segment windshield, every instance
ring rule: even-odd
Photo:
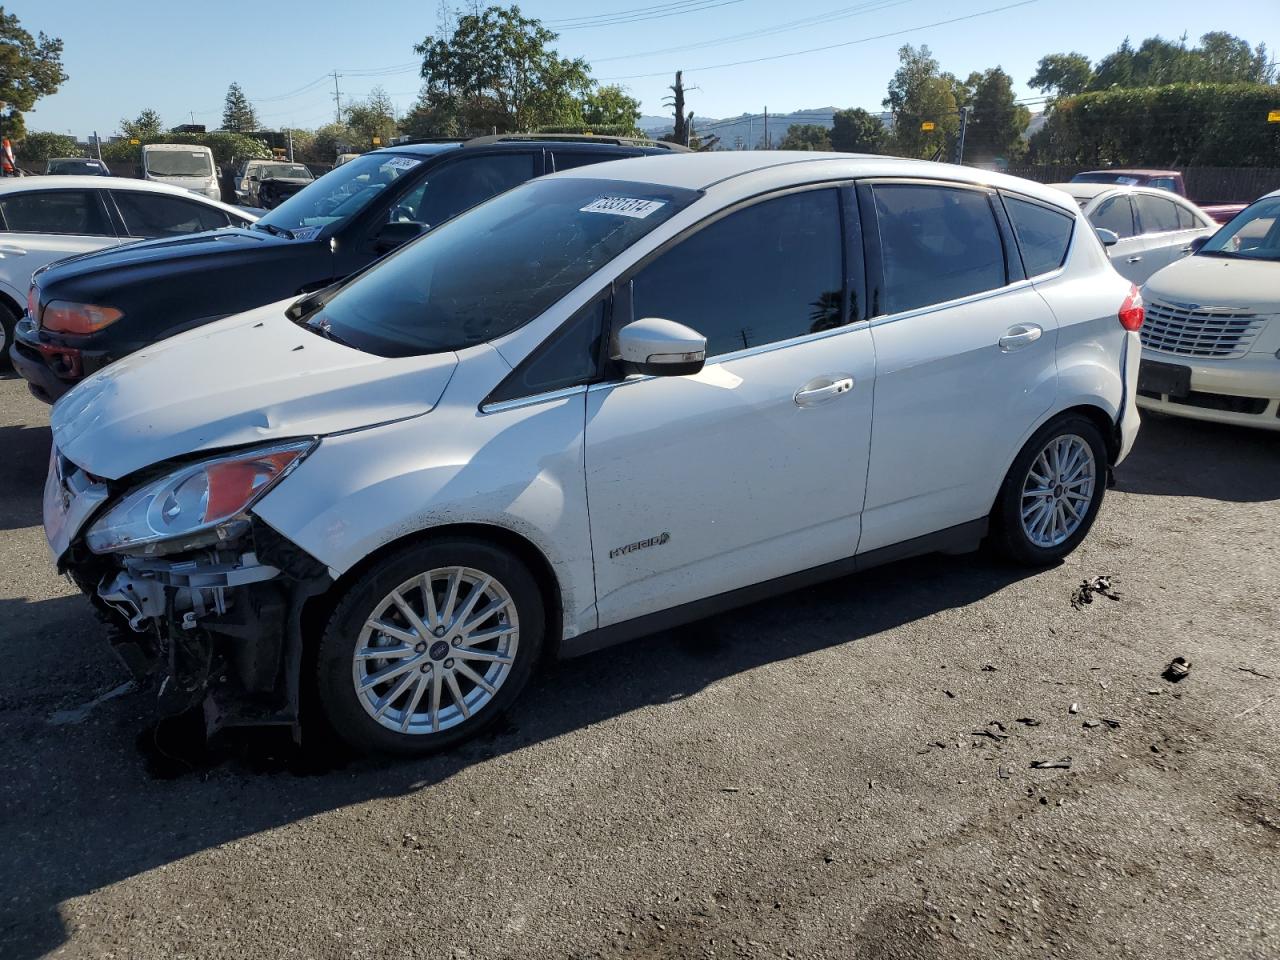
[[[275,163],[264,164],[259,168],[251,169],[250,173],[257,174],[261,179],[278,178],[312,179],[312,175],[306,166],[299,164]]]
[[[165,177],[212,177],[212,163],[208,152],[193,150],[144,150],[144,162],[148,173],[154,176]]]
[[[533,319],[604,265],[699,196],[695,191],[618,181],[570,178],[532,181],[468,211],[408,245],[344,287],[306,322],[360,350],[388,357],[409,356],[468,347],[508,333]]]
[[[51,174],[69,175],[74,174],[96,174],[101,172],[101,167],[96,160],[76,158],[58,159],[49,161],[47,172]]]
[[[1200,251],[1201,255],[1242,258],[1275,261],[1280,260],[1280,195],[1261,199],[1248,207],[1217,232]]]
[[[335,168],[273,210],[259,222],[265,225],[291,231],[301,240],[316,235],[322,227],[348,218],[367,207],[381,191],[420,165],[424,158],[404,155],[366,154]]]

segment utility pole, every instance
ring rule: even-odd
[[[341,111],[340,91],[338,82],[341,75],[335,69],[332,74],[334,81],[335,92],[334,96],[336,107],[336,122],[341,124],[342,120]]]
[[[763,118],[764,126],[764,139],[765,149],[767,150],[771,149],[771,143],[769,133],[769,119],[767,105],[764,108]]]
[[[965,140],[967,125],[972,108],[969,106],[961,107],[960,114],[960,124],[957,136],[956,146],[954,152],[953,162],[958,165],[963,163]]]
[[[96,128],[93,132],[93,137],[95,145],[97,160],[102,161],[101,141]]]
[[[294,147],[291,127],[286,130],[288,150],[288,160],[293,163],[294,160]]]

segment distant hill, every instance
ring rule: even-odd
[[[740,144],[742,148],[764,148],[765,122],[763,112],[718,119],[694,115],[694,132],[699,136],[719,135],[721,148],[732,149]],[[790,126],[812,124],[831,129],[833,125],[833,115],[837,107],[828,107],[803,109],[785,113],[770,112],[768,119],[769,135],[773,145],[777,146]],[[673,125],[672,117],[641,116],[640,128],[654,137],[671,132]],[[885,113],[879,116],[885,124],[889,123],[889,114]]]

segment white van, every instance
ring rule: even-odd
[[[221,200],[221,193],[211,150],[206,146],[187,144],[149,144],[142,147],[142,162],[144,179],[180,187],[214,200]]]

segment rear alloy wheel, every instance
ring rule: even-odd
[[[1074,550],[1089,530],[1100,507],[1105,489],[1106,445],[1093,422],[1073,414],[1047,425],[1028,441],[1011,468],[1003,484],[995,513],[996,540],[1004,552],[1016,561],[1038,566],[1054,563]]]
[[[318,679],[323,710],[339,734],[359,749],[407,754],[427,753],[453,746],[491,724],[521,691],[541,650],[544,612],[536,582],[523,565],[505,551],[479,541],[455,540],[414,547],[393,555],[358,580],[337,607],[321,643]]]

